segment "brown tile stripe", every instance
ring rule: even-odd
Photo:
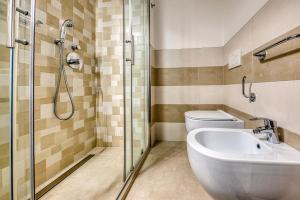
[[[258,48],[242,57],[242,66],[229,70],[228,65],[221,67],[191,67],[171,68],[152,68],[152,82],[153,86],[169,86],[192,85],[221,85],[238,84],[241,82],[241,78],[245,75],[252,79],[252,81],[256,83],[263,82],[290,81],[291,80],[300,80],[300,40],[298,39],[288,42],[268,51],[272,56],[268,59],[262,62],[260,62],[257,58],[253,56],[253,53],[290,35],[296,34],[300,33],[300,26],[270,41]]]
[[[215,66],[217,67],[193,67],[171,68],[152,68],[152,84],[155,86],[172,86],[193,85],[221,85],[224,83],[223,78],[223,67],[219,66]]]
[[[300,80],[300,40],[298,39],[286,43],[269,51],[270,55],[270,59],[261,62],[255,57],[252,54],[258,50],[263,48],[290,35],[300,33],[300,26],[274,39],[250,53],[247,54],[242,57],[242,66],[231,70],[229,70],[227,66],[224,66],[224,85],[233,84],[237,84],[241,83],[242,76],[246,75],[247,76],[252,78],[252,81],[257,83],[262,82],[272,82],[281,81]]]
[[[248,120],[252,118],[255,117],[251,115],[240,111],[225,105],[224,104],[223,109],[224,111],[229,113],[245,121],[245,128],[247,128],[252,129],[262,125],[261,122],[256,122]],[[280,135],[280,140],[299,150],[300,150],[300,135],[290,131],[279,126],[278,131]]]
[[[245,128],[252,129],[264,125],[259,121],[250,121],[254,116],[235,109],[231,107],[225,105],[217,104],[200,104],[196,105],[190,104],[157,104],[152,106],[153,114],[152,123],[158,122],[185,123],[184,114],[185,112],[191,110],[213,110],[220,109],[233,115],[245,121]],[[282,141],[299,150],[300,150],[300,135],[299,135],[281,127],[278,128],[280,136],[281,141]]]
[[[54,180],[36,194],[36,198],[38,199],[40,198],[49,191],[61,182],[70,175],[84,164],[94,156],[95,155],[91,154],[89,155],[83,159],[78,163],[64,173],[60,176]]]
[[[214,104],[155,104],[153,108],[154,111],[152,120],[155,122],[165,122],[184,123],[185,120],[184,115],[185,111],[196,110],[211,110],[222,109],[224,105]]]

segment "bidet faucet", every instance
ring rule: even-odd
[[[267,141],[274,144],[278,144],[280,143],[277,128],[277,122],[273,120],[265,118],[253,118],[249,120],[255,121],[258,120],[263,120],[264,122],[264,126],[253,129],[253,133],[256,134],[262,133],[267,135]]]

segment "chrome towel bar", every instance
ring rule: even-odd
[[[300,34],[293,34],[295,35],[291,35],[275,43],[270,45],[263,49],[253,54],[255,56],[260,60],[258,61],[264,61],[267,55],[267,50],[271,49],[282,44],[295,39],[300,38]]]

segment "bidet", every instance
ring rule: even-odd
[[[294,149],[285,143],[275,144],[260,140],[253,134],[253,130],[241,129],[200,128],[190,132],[187,137],[187,145],[188,157],[192,170],[200,182],[210,195],[216,200],[295,200],[300,199],[300,152]]]

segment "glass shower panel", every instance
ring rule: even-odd
[[[124,76],[125,98],[125,108],[126,152],[125,162],[126,176],[128,175],[141,159],[145,151],[148,147],[148,143],[149,129],[148,130],[149,114],[148,110],[149,100],[149,24],[149,0],[125,0],[124,3],[124,61]]]
[[[131,143],[132,137],[132,119],[131,115],[132,109],[132,86],[131,88],[132,80],[132,73],[131,66],[132,66],[131,62],[127,59],[131,57],[131,44],[127,38],[131,38],[131,22],[132,18],[131,7],[131,0],[124,0],[124,40],[125,38],[124,45],[124,52],[123,50],[125,60],[124,63],[124,95],[125,101],[124,99],[125,115],[125,161],[124,159],[125,165],[125,169],[124,178],[125,178],[129,175],[133,168],[132,161],[132,147]]]
[[[11,145],[10,141],[11,133],[10,120],[11,116],[10,109],[11,96],[10,95],[11,81],[10,77],[12,72],[11,67],[12,63],[10,58],[13,50],[6,47],[7,29],[7,0],[0,0],[0,92],[0,153],[0,200],[6,200],[10,199],[11,191],[11,180],[10,173],[11,169],[10,154],[10,149]]]
[[[132,130],[133,166],[135,166],[139,161],[144,152],[147,147],[148,131],[148,87],[149,83],[148,79],[149,67],[149,38],[148,34],[149,32],[149,23],[148,4],[148,0],[132,0],[132,35],[134,55],[133,56],[134,62],[131,69],[132,71],[132,124],[133,128]]]
[[[26,45],[18,43],[15,44],[14,73],[14,110],[14,149],[14,199],[26,199],[30,198],[31,187],[30,176],[30,134],[29,127],[30,121],[29,117],[30,105],[30,97],[29,93],[30,89],[30,84],[29,80],[30,72],[30,44]],[[15,33],[15,38],[30,42],[30,15],[25,15],[20,12],[15,12],[15,22],[16,26]],[[24,11],[31,13],[31,0],[15,0],[16,7]]]

